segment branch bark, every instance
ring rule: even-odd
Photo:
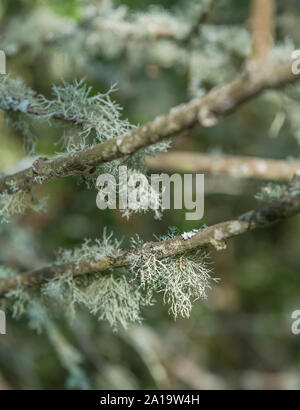
[[[252,0],[251,11],[251,20],[252,42],[252,59],[259,61],[264,61],[268,58],[273,47],[274,29],[275,0]]]
[[[199,172],[210,173],[216,175],[228,175],[237,178],[247,178],[263,180],[280,181],[290,181],[294,174],[300,171],[300,160],[292,161],[269,159],[254,157],[242,156],[220,155],[204,154],[189,152],[175,151],[159,154],[155,157],[146,157],[146,164],[152,171],[169,172],[183,172],[194,173]]]
[[[298,175],[290,186],[284,193],[280,199],[259,209],[254,210],[233,219],[213,225],[204,229],[200,229],[188,239],[184,239],[182,235],[173,238],[168,240],[157,242],[149,242],[139,248],[128,251],[124,251],[116,250],[115,256],[107,256],[103,257],[99,260],[93,259],[87,259],[70,263],[50,266],[30,272],[23,273],[11,278],[0,280],[0,297],[2,297],[7,293],[20,287],[27,288],[39,285],[56,276],[69,272],[74,276],[110,271],[117,268],[127,266],[132,263],[132,256],[142,254],[154,255],[158,259],[162,259],[173,256],[178,255],[209,245],[217,246],[228,239],[258,228],[265,227],[273,223],[300,213],[300,175]]]
[[[247,66],[242,74],[228,84],[213,89],[207,95],[200,99],[194,99],[187,103],[172,108],[167,114],[158,116],[153,120],[137,128],[122,136],[74,153],[64,155],[51,160],[41,158],[34,162],[32,166],[18,173],[4,177],[0,179],[0,193],[5,191],[12,194],[15,189],[19,190],[28,191],[35,185],[59,178],[89,172],[96,166],[134,153],[140,149],[165,139],[173,137],[199,123],[203,126],[212,126],[216,124],[220,116],[230,113],[242,104],[265,90],[283,86],[299,79],[300,75],[294,75],[291,70],[290,62],[285,63],[279,62],[271,57],[260,70],[254,70],[251,64]],[[14,184],[14,189],[10,186]]]

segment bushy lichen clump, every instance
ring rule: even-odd
[[[28,139],[27,144],[31,143],[33,149],[34,135],[30,128],[30,123],[35,120],[40,119],[49,119],[54,118],[68,121],[69,128],[69,132],[63,140],[67,152],[72,152],[112,138],[119,137],[134,127],[127,120],[121,119],[121,114],[122,108],[111,99],[111,94],[116,88],[112,87],[105,93],[96,93],[92,94],[92,89],[82,80],[69,83],[63,81],[61,85],[52,85],[53,99],[48,99],[42,95],[38,95],[31,89],[19,78],[5,77],[0,77],[0,109],[7,112],[9,115],[10,121],[18,130],[23,132]],[[72,123],[77,127],[77,133],[72,126]]]
[[[137,255],[133,254],[132,259],[132,263],[129,268],[131,274],[139,284],[140,288],[147,294],[147,300],[152,300],[154,293],[163,293],[164,302],[170,306],[169,312],[173,315],[175,319],[179,316],[188,318],[192,308],[192,302],[196,300],[206,298],[206,290],[211,287],[210,284],[218,279],[211,278],[210,274],[212,270],[209,264],[209,252],[200,249],[182,255],[158,259],[155,254],[148,251],[142,252]],[[176,232],[174,228],[170,230],[168,235],[155,239],[162,240],[169,239],[175,236]],[[139,246],[143,243],[139,238],[135,238],[133,242],[133,247]]]
[[[210,286],[213,279],[210,277],[211,269],[208,262],[209,256],[207,252],[201,250],[179,256],[166,258],[161,260],[149,251],[133,252],[130,266],[109,272],[75,277],[67,272],[62,276],[54,278],[42,287],[42,294],[50,299],[54,299],[67,308],[68,313],[74,316],[77,304],[83,306],[100,319],[108,321],[115,330],[119,324],[126,328],[130,322],[141,322],[141,307],[153,305],[155,293],[163,293],[163,299],[170,307],[169,311],[176,318],[180,316],[189,318],[193,301],[206,298],[206,291]],[[59,263],[79,261],[83,258],[93,257],[98,259],[116,252],[121,243],[104,233],[103,240],[95,243],[85,242],[83,246],[73,251],[61,251],[58,258]],[[133,250],[138,245],[143,244],[139,237],[133,239]],[[174,237],[173,233],[168,237]]]
[[[47,197],[37,199],[30,194],[19,190],[16,188],[14,182],[7,185],[14,193],[9,193],[6,191],[0,193],[0,223],[6,223],[10,222],[11,218],[16,215],[24,214],[27,209],[30,209],[36,212],[44,212],[46,209]]]
[[[255,196],[256,199],[263,202],[271,202],[280,198],[285,190],[287,189],[287,185],[281,185],[272,183],[268,183],[268,184],[263,186],[260,190]]]
[[[29,327],[40,333],[44,331],[47,335],[49,340],[56,352],[59,360],[63,368],[65,368],[68,373],[68,377],[66,383],[69,388],[76,388],[85,389],[89,387],[88,381],[84,371],[81,366],[84,360],[82,355],[66,338],[60,330],[59,327],[50,316],[45,306],[37,299],[32,300],[29,308],[27,311],[27,316],[29,320]]]
[[[93,93],[91,88],[83,80],[70,83],[64,82],[60,85],[53,85],[53,98],[49,99],[37,94],[25,85],[22,80],[9,77],[0,80],[0,108],[8,113],[9,120],[15,128],[23,133],[25,138],[25,144],[29,151],[33,152],[36,138],[30,124],[39,119],[43,119],[49,122],[60,120],[64,121],[68,128],[61,141],[64,152],[70,154],[113,138],[120,138],[135,127],[126,120],[121,118],[122,108],[111,99],[111,94],[114,90],[114,86],[105,93]],[[170,141],[163,141],[140,150],[134,154],[112,162],[103,164],[95,168],[92,173],[84,174],[79,180],[83,181],[90,187],[94,187],[98,173],[108,173],[116,177],[118,186],[118,166],[123,165],[127,166],[129,174],[133,176],[139,174],[143,176],[146,172],[144,161],[145,155],[154,155],[159,152],[167,151],[170,145]],[[11,196],[6,192],[0,193],[0,215],[3,220],[8,220],[10,215],[23,214],[28,207],[37,211],[42,210],[46,201],[30,201],[31,196],[18,190]],[[132,209],[125,209],[122,215],[128,218],[132,213],[147,212],[142,205]],[[150,195],[154,201],[160,203],[161,199],[159,194],[153,191]],[[43,183],[45,177],[37,175],[33,181],[38,184]],[[154,216],[159,217],[161,213],[157,210]]]
[[[27,151],[31,153],[34,152],[36,137],[32,128],[33,122],[39,119],[28,114],[28,107],[32,108],[38,106],[37,94],[25,84],[23,80],[19,78],[13,78],[9,76],[0,76],[0,109],[6,112],[5,120],[24,136],[24,145]]]
[[[37,95],[33,90],[26,86],[22,79],[18,78],[13,78],[9,76],[0,76],[0,109],[4,111],[16,111],[25,112],[29,106],[33,106],[37,105]]]

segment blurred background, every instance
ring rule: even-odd
[[[300,308],[300,270],[299,247],[300,219],[296,217],[263,230],[252,232],[230,240],[225,251],[212,250],[213,275],[221,279],[209,292],[207,301],[195,302],[190,319],[172,319],[159,296],[156,305],[143,311],[144,323],[117,332],[82,310],[71,324],[61,316],[56,318],[57,339],[30,330],[26,317],[17,321],[7,316],[7,334],[0,336],[0,388],[23,389],[105,388],[118,389],[203,389],[300,388],[300,335],[296,336],[291,333],[292,312]],[[83,78],[93,87],[93,92],[105,92],[116,82],[118,90],[112,96],[123,108],[122,116],[134,124],[142,124],[178,104],[203,94],[214,86],[230,80],[240,71],[251,48],[249,33],[250,0],[217,0],[193,38],[186,35],[203,13],[205,2],[129,0],[125,1],[35,0],[0,0],[0,48],[6,52],[8,74],[22,78],[28,86],[50,98],[52,84]],[[199,227],[199,221],[185,221],[185,210],[167,210],[161,220],[154,220],[151,212],[125,220],[118,211],[100,211],[96,206],[96,189],[88,189],[73,176],[35,187],[36,196],[49,195],[48,212],[40,214],[29,212],[0,227],[0,263],[26,270],[50,264],[58,248],[71,248],[80,244],[86,238],[98,238],[106,225],[128,247],[130,237],[137,233],[146,241],[166,233],[169,226],[175,226],[182,232]],[[173,140],[171,149],[205,153],[242,155],[291,160],[299,157],[300,122],[297,118],[300,98],[296,85],[283,90],[265,93],[246,104],[211,128],[197,128]],[[205,178],[205,212],[200,224],[212,225],[240,214],[260,205],[254,196],[264,182],[225,176],[214,176],[207,174]],[[278,50],[299,48],[300,30],[300,6],[297,0],[277,1],[276,30]],[[5,114],[0,112],[0,173],[13,172],[20,160],[26,156],[22,135],[5,120]],[[32,124],[32,132],[37,136],[36,153],[50,155],[61,150],[58,144],[67,124],[59,123],[52,127],[45,121]],[[80,377],[70,380],[73,368],[66,364],[66,356],[80,368]],[[65,356],[58,352],[58,345],[63,346]]]

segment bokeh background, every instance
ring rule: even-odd
[[[160,297],[153,307],[145,309],[143,323],[115,333],[107,325],[81,310],[73,323],[62,317],[56,317],[57,326],[70,354],[78,354],[87,383],[70,387],[132,389],[159,388],[223,389],[278,388],[300,388],[300,337],[291,333],[292,312],[300,308],[300,269],[299,246],[300,218],[295,217],[264,230],[257,231],[229,240],[226,251],[211,250],[215,276],[221,281],[212,288],[205,302],[195,302],[190,319],[173,320]],[[225,26],[233,30],[231,35],[211,45],[209,38],[199,45],[199,52],[203,54],[198,71],[215,70],[215,77],[206,75],[200,81],[202,89],[196,91],[197,70],[188,67],[178,49],[168,40],[158,49],[159,40],[128,38],[122,42],[112,35],[98,33],[99,38],[90,50],[70,27],[79,27],[83,35],[90,30],[89,21],[95,7],[103,7],[104,1],[48,0],[0,0],[0,48],[7,52],[7,73],[23,78],[27,85],[51,98],[51,85],[84,77],[95,91],[105,92],[113,82],[119,84],[113,98],[124,108],[122,115],[134,124],[141,124],[219,83],[229,80],[242,67],[249,43],[241,37],[248,30],[250,0],[219,1],[208,21],[216,31]],[[145,240],[153,240],[153,234],[164,235],[169,226],[176,226],[183,232],[205,224],[210,225],[238,215],[260,205],[254,197],[263,182],[205,175],[205,213],[202,221],[185,221],[184,211],[170,210],[157,222],[150,213],[125,220],[118,211],[100,211],[96,206],[96,191],[78,183],[75,177],[61,179],[36,188],[36,196],[49,194],[48,214],[29,213],[15,219],[13,224],[0,226],[0,262],[26,270],[52,263],[58,248],[72,248],[87,238],[98,238],[106,225],[128,247],[130,237],[137,233]],[[274,134],[274,120],[282,110],[281,94],[270,92],[251,101],[210,129],[199,128],[173,141],[172,149],[278,158],[299,157],[299,145],[294,127],[287,121]],[[0,337],[0,388],[39,389],[68,388],[68,369],[49,338],[30,329],[26,317],[17,321],[7,316],[7,335]],[[5,114],[0,112],[0,172],[10,172],[25,155],[22,134],[4,121]],[[277,1],[276,33],[278,42],[283,45],[290,41],[299,46],[300,32],[300,6],[297,0]],[[37,138],[36,153],[53,154],[60,149],[55,145],[65,130],[65,124],[57,124],[54,128],[43,122],[33,125]],[[149,4],[163,7],[167,13],[178,13],[190,2],[166,1],[127,0],[114,2],[114,7],[127,6],[132,13],[149,10]],[[186,50],[191,44],[179,46]],[[215,68],[211,54],[216,56]]]

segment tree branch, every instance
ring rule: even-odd
[[[286,63],[279,62],[271,57],[259,71],[254,70],[252,65],[247,66],[244,72],[230,83],[213,89],[207,95],[200,99],[195,99],[187,103],[174,107],[167,114],[158,116],[153,120],[133,130],[122,136],[88,148],[84,150],[60,156],[52,160],[46,160],[41,158],[34,162],[32,166],[18,173],[4,177],[0,179],[0,192],[14,193],[14,189],[28,191],[35,185],[62,177],[90,172],[96,166],[134,153],[140,149],[167,138],[171,138],[199,123],[203,126],[212,126],[216,124],[220,116],[231,112],[245,102],[267,89],[277,88],[299,79],[300,75],[294,75],[291,70],[290,62]]]
[[[191,173],[200,172],[210,173],[215,175],[226,174],[232,177],[241,178],[247,178],[280,181],[290,181],[294,174],[300,171],[300,161],[293,161],[269,159],[254,157],[242,156],[220,155],[204,154],[189,152],[175,151],[159,154],[155,157],[146,157],[146,164],[152,171],[169,172],[187,172]]]
[[[264,61],[268,58],[273,47],[274,29],[275,0],[252,0],[251,11],[251,20],[252,42],[252,59],[259,61]]]
[[[258,228],[267,226],[273,223],[300,213],[300,175],[298,175],[291,184],[289,188],[285,191],[280,199],[269,204],[260,209],[254,210],[233,219],[193,232],[190,238],[186,239],[181,235],[168,240],[157,242],[149,242],[145,244],[140,248],[127,251],[119,250],[115,250],[115,256],[106,256],[99,259],[85,259],[75,262],[58,265],[49,266],[35,271],[23,273],[11,278],[0,280],[0,297],[4,296],[8,292],[22,287],[27,288],[39,285],[56,276],[69,272],[74,276],[110,271],[117,268],[127,266],[131,264],[133,255],[154,255],[158,259],[162,259],[173,256],[178,255],[209,245],[217,246],[225,240]]]
[[[202,13],[200,13],[195,23],[191,28],[189,32],[186,37],[182,39],[182,43],[190,44],[192,40],[197,34],[199,31],[200,26],[207,23],[211,15],[215,5],[214,1],[211,1],[206,11]]]

